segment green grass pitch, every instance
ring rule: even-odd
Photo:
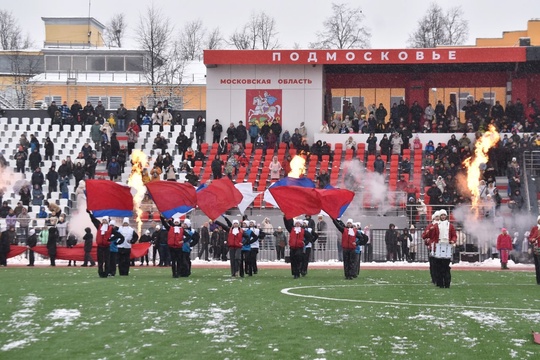
[[[189,278],[172,279],[169,268],[131,268],[130,277],[98,278],[96,268],[6,268],[0,270],[0,359],[323,359],[540,359],[540,345],[533,344],[531,330],[540,331],[540,286],[535,285],[534,272],[452,271],[453,280],[451,289],[440,289],[430,284],[427,270],[363,270],[356,281],[345,281],[341,270],[311,270],[306,278],[293,280],[289,270],[261,269],[258,275],[242,279],[231,279],[227,269],[195,269]]]

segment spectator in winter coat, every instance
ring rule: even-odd
[[[374,162],[374,171],[382,175],[384,173],[385,167],[385,162],[382,160],[381,155],[377,155],[377,156]]]
[[[44,144],[45,154],[45,160],[52,160],[54,153],[54,144],[50,138],[48,137],[47,137]]]
[[[124,104],[120,104],[120,106],[117,110],[116,115],[116,117],[118,121],[118,131],[125,131],[126,127],[126,119],[128,114],[127,110],[124,106]]]
[[[32,205],[42,205],[43,203],[44,197],[42,189],[36,184],[37,185],[34,185],[32,192]]]
[[[500,255],[501,269],[508,269],[507,265],[509,254],[512,249],[512,239],[508,233],[506,228],[502,228],[501,233],[498,237],[496,247]]]
[[[108,175],[111,181],[115,181],[116,179],[120,174],[120,165],[116,162],[116,158],[112,157],[111,161],[107,167]]]
[[[212,130],[213,138],[212,142],[215,143],[219,143],[222,131],[223,131],[223,128],[218,119],[216,119],[214,124],[211,129]]]

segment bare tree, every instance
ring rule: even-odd
[[[244,50],[248,49],[253,50],[258,49],[262,49],[266,50],[270,49],[274,49],[278,47],[278,41],[276,37],[277,33],[276,28],[275,19],[263,12],[257,13],[259,14],[253,13],[250,19],[241,29],[234,32],[229,39],[229,42],[238,49]]]
[[[468,27],[468,21],[464,19],[464,15],[463,11],[461,7],[455,7],[448,10],[446,14],[446,20],[445,25],[446,31],[447,45],[459,45],[463,44],[467,41],[469,28]]]
[[[29,108],[33,105],[32,102],[34,86],[32,79],[37,74],[42,72],[44,67],[43,58],[27,51],[13,50],[8,57],[10,62],[12,81],[10,87],[15,103],[16,101],[15,107],[23,109]]]
[[[215,28],[212,32],[209,33],[206,40],[206,44],[205,48],[211,50],[220,49],[222,45],[223,41],[223,37],[222,36],[219,28]]]
[[[186,23],[184,27],[180,33],[179,40],[178,44],[180,53],[181,53],[185,60],[194,60],[198,59],[202,56],[203,44],[204,38],[206,31],[201,20],[197,20]]]
[[[148,7],[145,14],[141,14],[137,34],[137,39],[141,49],[145,50],[147,54],[144,64],[144,70],[148,83],[150,84],[154,101],[157,99],[158,86],[163,83],[165,79],[163,72],[163,66],[168,57],[168,53],[171,48],[171,35],[173,28],[168,17],[164,15],[152,5]]]
[[[110,21],[107,24],[104,35],[105,40],[108,47],[116,47],[121,48],[123,39],[125,35],[125,33],[127,26],[125,19],[124,13],[117,13],[119,14],[114,14]]]
[[[369,47],[369,42],[371,35],[368,29],[362,25],[364,20],[364,16],[360,7],[356,8],[350,8],[349,5],[342,3],[340,4],[332,3],[332,15],[323,22],[324,30],[317,33],[317,41],[310,44],[310,48],[331,49],[345,49],[364,48]]]
[[[256,34],[249,31],[249,27],[245,24],[242,29],[234,32],[231,36],[229,40],[232,45],[236,47],[236,49],[241,50],[255,49],[256,39]]]
[[[30,39],[28,35],[24,36],[20,26],[16,18],[12,14],[12,13],[6,10],[0,10],[0,50],[18,50],[25,49],[30,47],[31,43]]]
[[[278,47],[278,41],[276,38],[277,35],[275,19],[269,16],[266,13],[262,12],[257,16],[257,21],[256,26],[257,26],[260,43],[262,50],[269,50],[274,49]]]
[[[464,19],[464,15],[461,7],[454,7],[445,12],[437,3],[431,3],[426,13],[418,22],[417,28],[409,37],[408,43],[410,47],[417,48],[433,48],[442,45],[460,45],[464,43],[468,36],[468,22]]]

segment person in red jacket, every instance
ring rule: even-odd
[[[429,266],[431,281],[434,284],[436,284],[435,270],[433,252],[433,247],[431,243],[431,233],[434,226],[438,223],[440,219],[439,215],[439,211],[437,211],[432,214],[432,223],[427,226],[422,235],[424,242],[428,249],[428,254]]]
[[[291,271],[294,279],[299,279],[301,272],[301,268],[304,255],[303,251],[305,243],[310,242],[312,238],[311,234],[302,228],[303,222],[301,219],[288,219],[284,217],[284,224],[289,234],[290,261],[291,265]]]
[[[87,210],[92,222],[97,230],[96,238],[98,265],[98,273],[101,278],[107,278],[110,272],[110,242],[112,238],[124,238],[115,228],[115,227],[109,224],[109,220],[106,216],[99,220],[88,210]]]
[[[444,209],[439,211],[439,217],[440,219],[438,223],[434,225],[430,231],[430,241],[434,246],[435,251],[434,260],[436,285],[441,288],[450,288],[451,278],[450,265],[451,257],[448,257],[437,255],[437,247],[440,246],[451,245],[455,244],[457,237],[456,231],[453,225],[447,220],[447,213]]]
[[[500,255],[501,269],[508,269],[507,265],[509,253],[512,249],[512,239],[508,233],[506,228],[502,228],[501,233],[497,239],[497,243],[496,247]]]
[[[341,243],[343,251],[343,259],[344,271],[345,279],[350,280],[354,278],[356,274],[356,270],[355,266],[356,262],[357,232],[354,226],[354,223],[352,219],[348,219],[346,225],[340,220],[332,219],[334,224],[340,233],[342,234],[341,239]]]
[[[244,232],[240,226],[240,222],[237,220],[230,221],[227,217],[223,216],[228,225],[226,225],[216,220],[214,223],[222,227],[228,233],[227,242],[227,246],[229,249],[229,256],[230,262],[231,276],[234,277],[240,275],[240,277],[244,277],[244,269],[242,265],[242,252],[241,254],[242,245],[247,241],[246,238],[248,235],[244,233]]]
[[[536,280],[537,284],[540,285],[540,215],[537,219],[537,224],[534,226],[532,228],[529,235],[529,241],[533,249],[533,255],[535,264]]]
[[[172,276],[174,278],[179,278],[180,270],[182,247],[184,243],[184,230],[181,225],[179,217],[174,217],[170,222],[161,215],[161,222],[163,226],[167,232],[167,244],[169,251],[171,260]]]

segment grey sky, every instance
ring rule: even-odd
[[[296,42],[303,48],[316,39],[315,34],[322,29],[322,23],[330,12],[332,1],[310,0],[280,0],[258,1],[232,0],[227,1],[209,0],[186,1],[182,0],[157,0],[153,3],[162,9],[175,25],[175,32],[178,32],[186,21],[201,19],[208,30],[218,27],[226,38],[248,21],[251,13],[263,10],[276,19],[279,41],[282,48],[291,48]],[[467,43],[472,45],[477,37],[501,37],[503,31],[520,30],[526,29],[527,20],[540,17],[540,0],[438,0],[438,4],[445,9],[461,5],[469,22],[469,38]],[[355,7],[360,5],[366,18],[365,24],[372,31],[371,44],[372,48],[406,48],[408,36],[416,27],[417,21],[426,11],[431,1],[425,0],[398,1],[394,0],[362,1],[341,0]],[[11,11],[19,21],[24,31],[29,33],[37,49],[42,46],[44,38],[44,28],[41,17],[65,16],[88,16],[88,1],[80,0],[20,0],[7,2],[3,0],[0,8]],[[136,47],[135,34],[140,15],[144,13],[150,1],[144,0],[91,0],[91,16],[106,25],[113,13],[124,12],[128,25],[125,42],[128,47]]]

